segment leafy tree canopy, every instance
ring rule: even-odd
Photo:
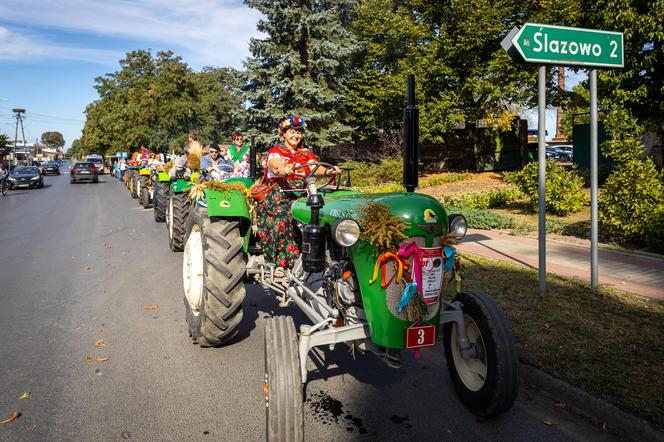
[[[237,73],[231,69],[219,69],[207,68],[200,72],[195,72],[177,56],[170,51],[158,52],[154,57],[150,51],[139,50],[128,53],[120,62],[120,70],[97,78],[94,85],[100,97],[86,108],[87,117],[82,139],[85,149],[109,153],[121,150],[136,151],[143,145],[162,152],[180,150],[185,145],[189,132],[195,132],[206,143],[227,138],[233,126],[231,110],[240,106],[239,99],[229,91],[229,87]]]
[[[313,145],[324,147],[350,138],[350,128],[345,123],[345,101],[348,90],[345,84],[349,60],[357,47],[352,34],[348,29],[349,11],[356,2],[351,0],[323,0],[313,1],[291,0],[278,0],[267,2],[260,0],[245,0],[246,4],[262,13],[266,18],[258,22],[257,29],[268,36],[263,39],[251,39],[250,50],[253,55],[245,62],[246,72],[245,77],[244,96],[250,105],[248,112],[248,124],[256,136],[257,141],[264,143],[274,143],[278,122],[288,116],[296,114],[304,118],[308,126],[307,142]]]
[[[44,132],[41,136],[41,142],[48,147],[58,149],[64,146],[65,142],[63,136],[60,132],[54,131]]]

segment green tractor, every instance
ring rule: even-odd
[[[465,219],[459,215],[448,214],[440,202],[429,196],[412,192],[369,194],[342,188],[337,181],[335,189],[319,188],[313,176],[316,168],[332,166],[321,162],[310,164],[312,171],[304,181],[303,196],[292,205],[292,215],[299,229],[301,254],[293,269],[281,278],[275,276],[275,264],[266,261],[257,248],[249,203],[242,190],[206,190],[204,201],[197,201],[187,220],[183,262],[185,316],[192,339],[202,346],[221,346],[234,336],[242,319],[242,305],[246,292],[244,282],[250,276],[276,297],[281,307],[296,305],[311,321],[313,325],[302,325],[298,333],[291,317],[268,318],[265,333],[265,396],[267,440],[303,440],[303,392],[307,377],[306,363],[310,349],[344,343],[355,350],[375,355],[394,368],[400,366],[401,352],[432,346],[442,336],[447,365],[456,391],[461,401],[478,416],[488,417],[500,414],[510,409],[516,397],[518,385],[516,352],[509,324],[495,301],[483,292],[458,292],[453,300],[442,299],[443,280],[454,267],[454,249],[444,241],[452,235],[460,239],[465,235]],[[369,226],[362,223],[362,210],[372,204],[378,205],[403,222],[403,238],[393,256],[400,256],[400,264],[386,262],[364,235]],[[414,321],[403,305],[409,286],[412,303],[419,296],[420,316]],[[377,282],[376,274],[382,271],[384,281],[391,281],[410,271],[411,285]]]

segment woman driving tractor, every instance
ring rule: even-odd
[[[307,149],[303,148],[302,143],[306,124],[302,118],[296,116],[292,116],[279,124],[279,135],[284,141],[283,145],[275,146],[268,150],[265,178],[270,185],[264,199],[257,203],[257,220],[259,239],[266,260],[277,265],[275,272],[275,277],[283,277],[286,269],[291,268],[299,253],[292,223],[291,210],[291,203],[294,197],[299,195],[295,192],[283,192],[299,187],[304,177],[311,172],[305,167],[298,167],[318,161],[317,157]],[[314,175],[320,177],[338,175],[340,171],[339,167],[330,168],[320,167],[315,170]]]

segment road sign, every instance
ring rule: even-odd
[[[531,63],[612,68],[620,68],[624,67],[623,33],[619,32],[606,31],[530,23],[526,23],[512,39],[512,43],[524,60]]]

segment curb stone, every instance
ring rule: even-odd
[[[664,431],[655,429],[649,422],[620,410],[615,406],[593,396],[559,379],[553,377],[528,364],[521,360],[519,375],[526,385],[533,388],[544,392],[556,399],[567,403],[573,411],[592,421],[606,423],[606,431],[634,440],[660,442],[664,440]]]

